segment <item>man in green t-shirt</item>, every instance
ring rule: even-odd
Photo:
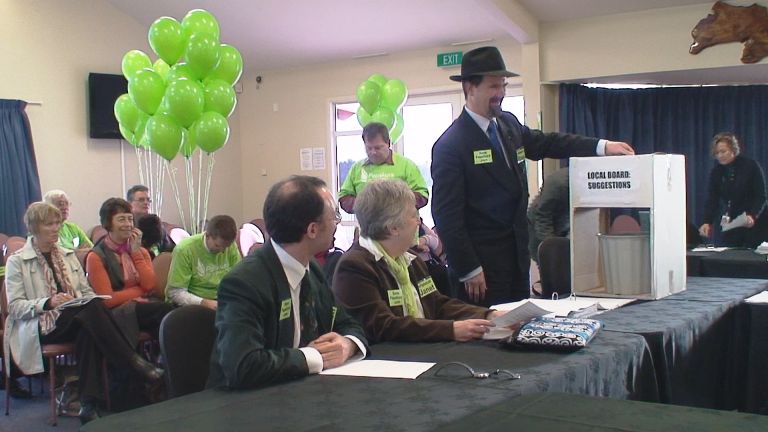
[[[62,225],[59,234],[59,243],[63,248],[74,250],[81,249],[85,249],[93,247],[93,243],[88,236],[78,225],[68,220],[69,212],[71,203],[68,198],[67,194],[61,190],[50,190],[44,196],[42,200],[56,207],[60,210],[62,217]]]
[[[237,246],[234,242],[237,234],[237,225],[231,216],[219,215],[210,219],[204,232],[184,239],[174,249],[166,290],[166,300],[177,305],[199,304],[215,310],[217,306],[217,295],[219,282],[241,258]]]
[[[339,192],[339,199],[340,207],[350,214],[354,213],[353,207],[355,199],[369,181],[381,179],[400,179],[407,183],[416,198],[416,208],[422,208],[427,204],[429,194],[426,182],[416,164],[409,159],[391,150],[391,144],[388,129],[384,124],[374,122],[366,125],[363,130],[362,136],[365,147],[367,158],[356,162],[351,168]]]

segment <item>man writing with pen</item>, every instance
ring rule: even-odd
[[[304,376],[342,365],[350,359],[363,358],[367,352],[367,342],[361,327],[337,305],[320,268],[311,258],[331,243],[339,220],[332,196],[321,179],[304,176],[293,176],[276,184],[270,189],[264,204],[264,218],[271,241],[239,263],[223,278],[219,286],[216,325],[218,333],[212,355],[208,386],[237,389],[259,387]]]

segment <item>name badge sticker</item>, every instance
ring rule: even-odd
[[[475,165],[486,164],[493,162],[492,151],[489,149],[485,150],[477,150],[473,152],[474,162]]]
[[[525,151],[524,147],[521,147],[516,150],[516,157],[518,162],[519,162],[523,161],[526,157]]]
[[[436,291],[437,291],[436,285],[431,277],[427,277],[418,282],[418,288],[420,295],[422,298]]]
[[[291,299],[289,298],[282,301],[281,304],[279,320],[283,320],[289,318],[291,314]]]
[[[398,289],[396,290],[389,290],[387,291],[389,300],[389,305],[393,307],[396,306],[402,306],[403,304],[403,297],[402,292]]]

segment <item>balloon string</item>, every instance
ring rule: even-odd
[[[204,219],[207,219],[208,211],[208,204],[210,193],[211,182],[213,169],[215,161],[214,153],[209,153],[208,155],[209,159],[205,191],[205,201],[204,205],[203,214]]]
[[[188,232],[191,228],[187,225],[186,220],[181,202],[176,176],[176,168],[172,168],[170,162],[166,161],[166,167],[168,172],[170,176],[171,184],[176,202],[179,211],[182,224]]]
[[[198,171],[197,194],[197,206],[196,211],[198,220],[200,221],[202,216],[201,213],[201,192],[203,188],[202,177],[202,169],[203,163],[202,165],[203,151],[198,151]],[[204,220],[202,220],[203,223],[201,227],[201,233],[204,229]]]
[[[144,183],[144,172],[141,161],[142,157],[141,156],[141,152],[140,147],[136,146],[134,147],[138,163],[139,173],[139,179],[142,184]]]
[[[185,171],[186,183],[187,190],[191,229],[190,234],[198,234],[198,227],[196,215],[194,210],[195,208],[194,180],[194,176],[192,172],[192,163],[191,158],[185,158]]]

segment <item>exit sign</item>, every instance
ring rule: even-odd
[[[437,56],[437,67],[447,67],[460,66],[462,61],[463,55],[464,54],[460,51],[456,52],[444,53],[439,53]]]

